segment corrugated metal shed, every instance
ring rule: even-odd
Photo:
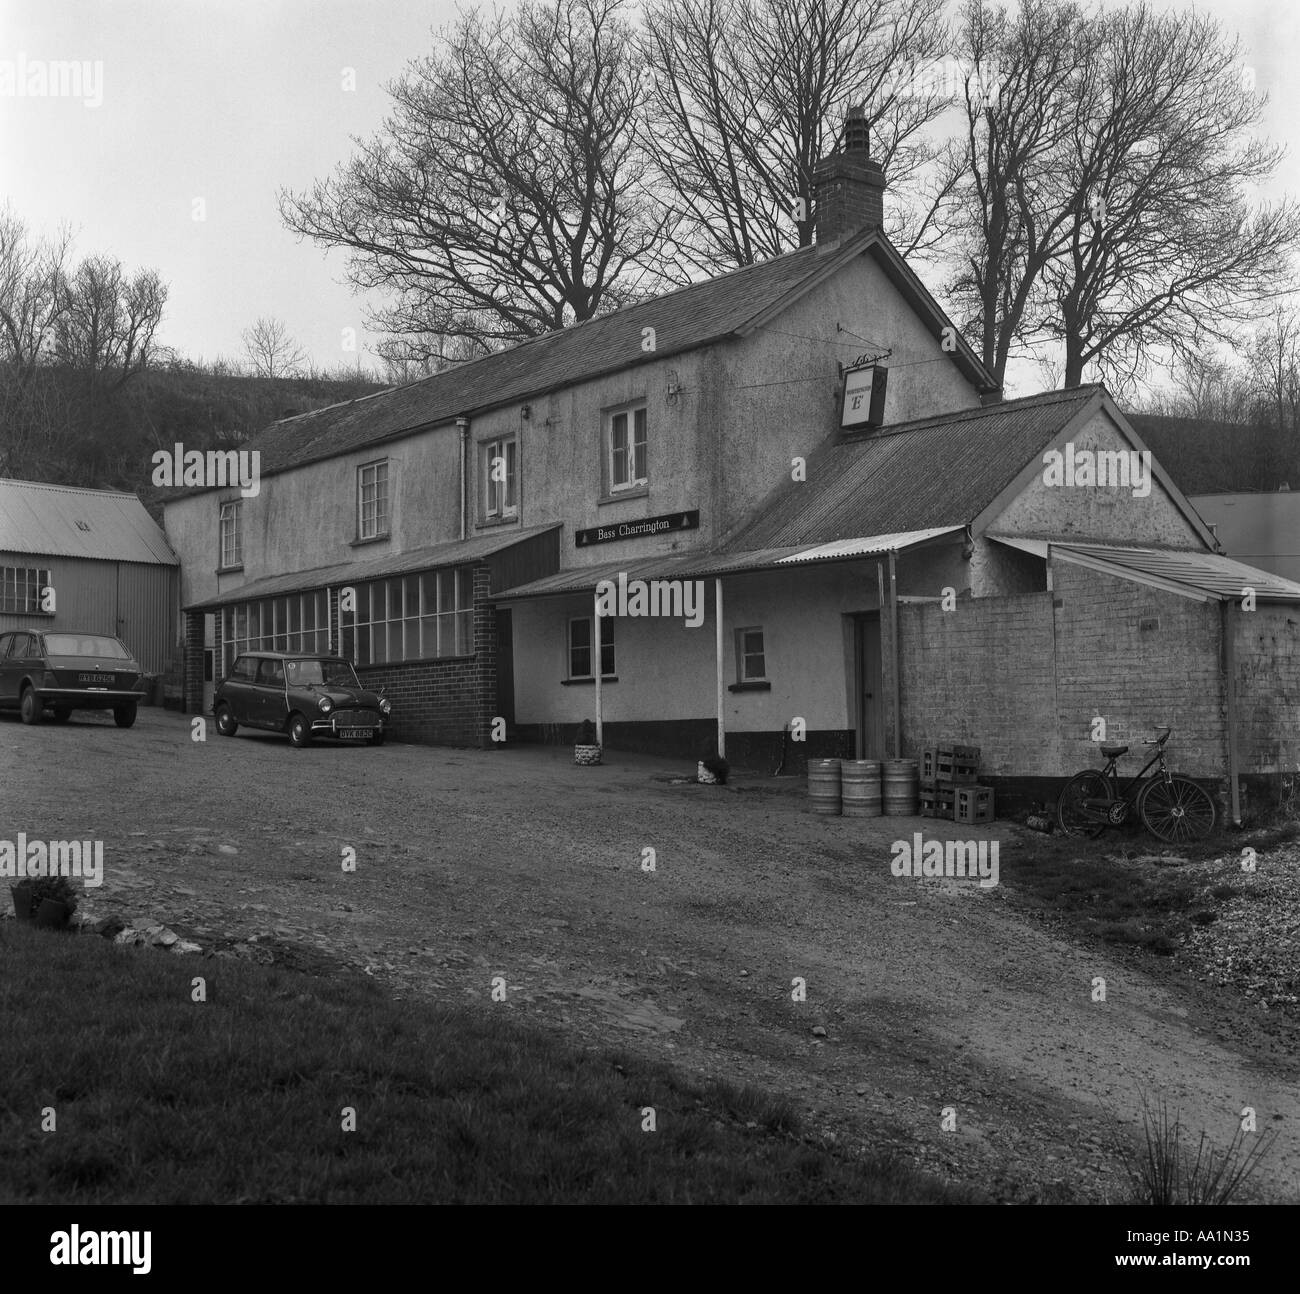
[[[135,495],[122,493],[13,480],[0,480],[0,551],[39,556],[59,556],[170,565],[180,565],[165,536]]]
[[[1287,579],[1300,579],[1300,489],[1262,493],[1221,493],[1192,496],[1190,501],[1207,523],[1216,526],[1216,536],[1229,555],[1237,560],[1261,567]]]
[[[369,561],[335,564],[252,581],[208,600],[185,607],[186,611],[213,610],[232,604],[347,583],[367,581],[393,575],[459,565],[478,561],[558,529],[559,523],[516,530],[507,530],[377,558]]]
[[[795,545],[801,546],[971,523],[1092,401],[1100,405],[1102,388],[1094,384],[907,423],[826,443],[808,458],[805,481],[786,481],[756,510],[754,519],[727,542],[726,551]]]

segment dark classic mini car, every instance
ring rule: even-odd
[[[248,652],[238,656],[227,675],[216,685],[213,707],[219,733],[232,737],[241,725],[288,733],[293,746],[305,747],[317,736],[382,745],[385,734],[384,725],[391,708],[388,700],[361,685],[349,660],[329,655],[267,652]]]
[[[0,708],[18,709],[24,724],[40,724],[48,707],[56,722],[66,722],[74,709],[112,709],[116,725],[126,728],[134,724],[141,693],[141,667],[127,647],[115,637],[94,633],[18,630],[0,634]]]

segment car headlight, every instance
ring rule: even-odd
[[[379,706],[380,712],[387,716],[391,711],[391,703],[386,699],[381,699]]]
[[[317,703],[320,710],[324,713],[328,713],[332,708],[332,702],[328,696],[320,696]]]

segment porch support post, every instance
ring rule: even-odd
[[[603,697],[602,678],[603,672],[601,624],[601,596],[598,588],[594,596],[593,609],[593,671],[595,683],[595,709],[596,743],[603,748]]]
[[[725,757],[724,664],[723,596],[721,577],[716,577],[715,582],[715,602],[716,680],[717,751],[720,758]]]
[[[889,609],[891,645],[893,740],[894,759],[901,759],[901,730],[900,705],[901,691],[896,562],[897,550],[891,548],[888,555],[889,577]]]

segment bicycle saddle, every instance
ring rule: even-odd
[[[1121,756],[1128,752],[1129,748],[1127,745],[1103,744],[1099,746],[1101,753],[1107,758],[1116,758]]]

